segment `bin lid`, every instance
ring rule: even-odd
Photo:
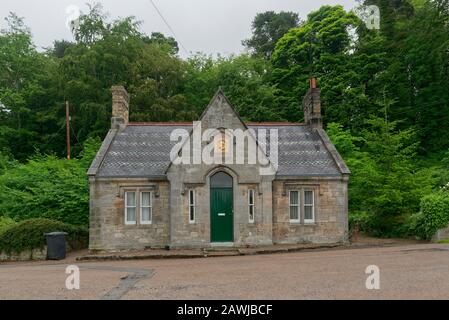
[[[50,233],[46,233],[43,235],[48,236],[57,236],[62,235],[66,235],[69,233],[63,232],[52,232]]]

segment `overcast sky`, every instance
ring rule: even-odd
[[[330,5],[341,4],[348,10],[356,5],[356,0],[211,0],[153,0],[176,34],[177,38],[189,52],[202,52],[210,54],[219,53],[223,54],[238,53],[244,51],[240,41],[247,38],[251,35],[251,22],[257,13],[270,10],[277,11],[293,11],[298,13],[303,19],[310,11],[318,9],[321,5],[330,4]],[[1,0],[0,13],[0,28],[5,26],[4,18],[11,11],[25,18],[26,23],[31,29],[35,43],[39,47],[46,47],[51,45],[54,40],[59,39],[72,40],[72,35],[66,27],[66,22],[70,14],[65,12],[70,5],[76,6],[82,11],[87,11],[86,0]],[[111,18],[131,16],[136,16],[138,20],[143,21],[142,30],[149,34],[154,31],[158,31],[168,35],[172,34],[159,16],[149,0],[104,0],[98,2],[102,3],[105,11],[109,13]],[[186,53],[181,49],[180,56],[187,57]]]

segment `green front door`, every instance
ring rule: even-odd
[[[211,214],[211,242],[233,242],[233,197],[232,178],[225,173],[219,172],[211,178],[210,202]]]

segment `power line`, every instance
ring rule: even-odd
[[[78,138],[77,137],[77,136],[73,128],[73,126],[70,126],[70,128],[72,132],[72,133],[76,140],[78,144],[81,144]]]
[[[179,39],[173,29],[168,22],[164,17],[161,12],[156,5],[153,0],[150,0],[151,3],[163,21],[169,29],[176,40],[181,46],[187,55],[189,54],[188,50],[186,48]]]
[[[42,149],[43,149],[49,145],[51,141],[52,143],[54,139],[59,136],[59,133],[66,127],[66,123],[64,122],[60,128],[55,134],[51,135],[49,139],[42,147]]]

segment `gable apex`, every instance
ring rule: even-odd
[[[229,118],[228,121],[224,121],[225,116],[229,117],[230,116],[236,120],[231,122],[239,122],[238,125],[244,129],[248,129],[247,125],[243,121],[233,105],[225,94],[221,85],[216,92],[208,105],[202,114],[199,120],[201,122],[205,121],[209,123],[211,119],[216,121],[211,121],[216,125],[212,125],[212,127],[218,128],[223,126],[217,125],[219,121],[220,122],[229,122]],[[235,129],[235,123],[234,124]]]

